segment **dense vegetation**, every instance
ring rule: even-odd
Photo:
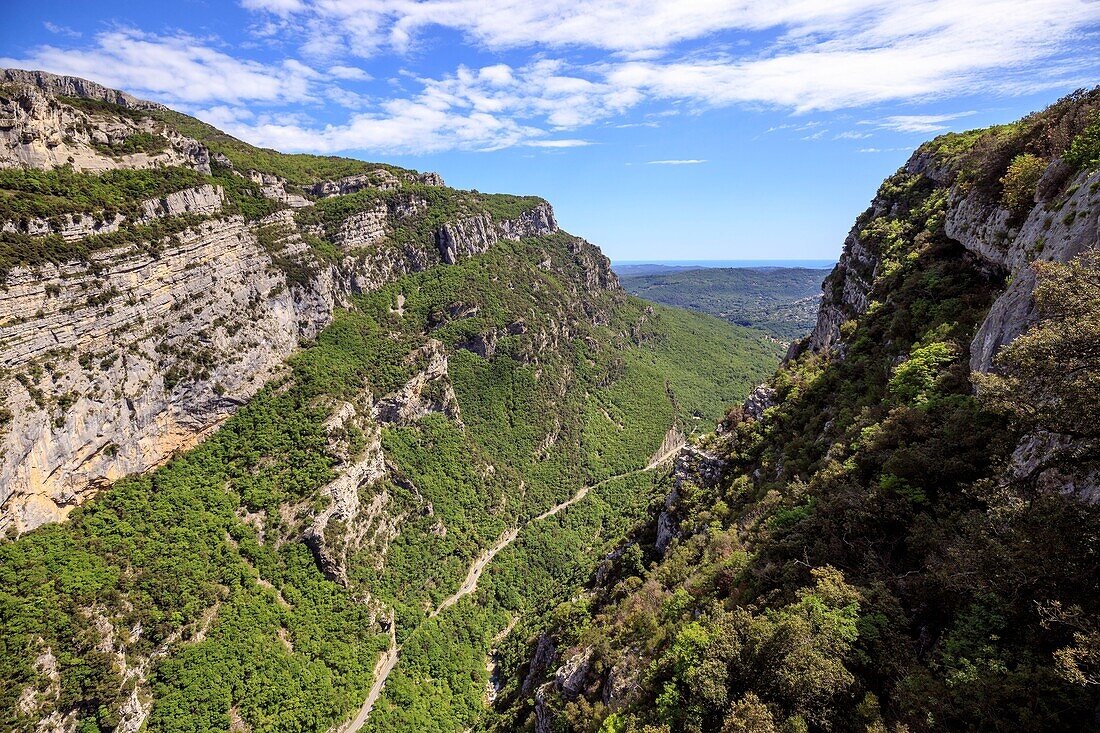
[[[358,299],[313,344],[291,359],[292,374],[264,389],[203,444],[150,474],[122,480],[59,524],[0,545],[0,728],[25,731],[53,710],[77,713],[81,732],[113,730],[130,695],[153,694],[149,731],[206,731],[246,725],[253,731],[322,731],[353,714],[371,684],[373,664],[387,641],[378,619],[393,609],[405,652],[370,726],[378,730],[449,730],[472,724],[484,709],[485,659],[493,637],[515,616],[541,610],[565,597],[650,504],[653,473],[637,473],[674,423],[687,432],[707,426],[769,371],[778,354],[760,335],[707,318],[647,304],[614,291],[584,289],[585,245],[565,234],[500,244],[479,257],[409,275]],[[400,389],[423,365],[423,348],[437,341],[450,357],[449,377],[461,412],[461,424],[440,412],[386,426],[380,438],[390,469],[385,479],[360,491],[365,504],[384,494],[397,532],[387,547],[364,543],[349,556],[347,587],[325,576],[301,532],[327,501],[317,492],[345,467],[322,424],[342,400],[368,404]],[[533,525],[493,563],[477,593],[430,621],[425,612],[456,589],[472,559],[502,534],[588,485],[621,474],[554,519]],[[526,199],[485,199],[489,213],[511,212]],[[33,689],[45,706],[27,716],[17,703]],[[364,450],[367,435],[348,433],[352,452]],[[478,337],[494,345],[484,356],[475,350]],[[278,232],[264,234],[277,249]]]
[[[655,549],[656,522],[638,529],[621,548],[636,548],[527,641],[509,646],[505,666],[518,682],[505,691],[492,730],[531,730],[550,719],[555,731],[912,731],[957,730],[1080,731],[1096,726],[1100,598],[1100,511],[1092,494],[1100,467],[1096,425],[1100,264],[1093,252],[1067,264],[1037,264],[1039,322],[997,357],[998,373],[971,380],[969,347],[976,328],[1004,283],[996,268],[976,266],[970,254],[943,233],[947,188],[905,168],[883,183],[876,206],[856,222],[861,242],[878,261],[869,308],[840,327],[843,347],[799,354],[770,380],[776,401],[759,420],[733,409],[705,446],[726,463],[720,481],[687,481],[678,488],[679,537],[663,555]],[[1050,159],[1087,138],[1100,91],[1077,94],[1015,125],[936,140],[917,153],[933,156],[963,187],[1011,207],[1024,184],[1053,186],[1040,195],[1058,202],[1070,180],[1039,184],[1023,154]],[[587,672],[568,689],[547,669],[532,669],[533,647],[549,643],[567,657],[583,650]],[[1012,456],[1024,436],[1026,452]]]
[[[207,177],[188,169],[175,167],[140,170],[126,169],[106,171],[100,174],[80,174],[66,168],[47,170],[28,168],[0,168],[0,220],[22,222],[30,218],[49,219],[72,213],[100,213],[102,219],[112,219],[116,213],[132,215],[138,211],[140,202],[207,182]]]
[[[649,300],[713,315],[737,325],[759,328],[786,342],[797,340],[807,334],[813,327],[821,294],[821,281],[826,273],[820,270],[795,268],[693,268],[662,273],[620,277],[623,287],[630,293]]]

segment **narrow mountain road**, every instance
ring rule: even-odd
[[[429,619],[437,617],[441,612],[454,605],[463,597],[476,591],[482,573],[495,556],[518,538],[520,531],[531,524],[553,516],[583,499],[589,492],[615,480],[651,471],[665,463],[677,453],[683,444],[679,443],[658,451],[644,468],[609,477],[595,484],[583,486],[572,496],[529,520],[520,527],[506,530],[493,546],[481,553],[472,563],[463,582],[457,591],[443,600],[429,615]],[[401,648],[396,642],[396,624],[392,611],[390,621],[391,648],[382,655],[375,669],[375,680],[367,697],[354,719],[348,724],[337,729],[336,733],[357,733],[366,722],[400,656]]]
[[[396,625],[394,615],[391,611],[390,620],[390,647],[380,658],[374,669],[374,681],[366,699],[353,720],[348,724],[339,728],[337,733],[357,733],[367,721],[369,715],[380,695],[387,679],[398,661],[400,649],[396,641]]]

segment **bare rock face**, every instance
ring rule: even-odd
[[[95,82],[76,77],[59,75],[43,71],[14,69],[0,69],[0,82],[14,83],[36,87],[45,93],[55,96],[65,96],[99,100],[116,104],[123,107],[142,110],[163,110],[167,108],[157,103],[139,99],[119,90],[111,89]]]
[[[593,656],[593,648],[587,648],[570,656],[563,665],[556,670],[554,676],[554,684],[564,697],[571,700],[585,690],[586,680],[591,664]]]
[[[104,113],[94,117],[84,110],[62,103],[40,86],[22,83],[22,74],[40,74],[47,78],[85,84],[104,89],[90,82],[36,72],[25,72],[10,69],[0,71],[0,75],[15,76],[13,91],[0,90],[0,167],[23,166],[50,169],[68,165],[79,171],[100,171],[121,168],[147,168],[167,166],[183,166],[209,174],[209,151],[198,142],[180,134],[154,117],[140,116],[132,117]],[[162,141],[162,146],[145,152],[114,153],[111,148],[140,132]],[[145,103],[116,91],[132,110],[162,109],[159,104]]]
[[[440,229],[437,235],[440,256],[445,263],[454,264],[462,257],[483,253],[500,239],[500,233],[488,213],[472,217],[446,224]]]
[[[463,257],[481,253],[502,239],[513,240],[556,233],[559,229],[552,208],[544,202],[523,213],[519,217],[497,223],[487,213],[445,224],[436,234],[440,256],[445,263],[453,264]]]
[[[1047,205],[1052,202],[1039,200],[1018,229],[1005,229],[1006,214],[1001,209],[985,210],[966,198],[956,207],[950,207],[945,226],[947,233],[977,255],[1008,270],[1011,281],[1004,293],[996,300],[976,334],[971,346],[971,369],[983,372],[991,370],[996,352],[1024,332],[1037,316],[1032,295],[1036,282],[1030,263],[1035,260],[1066,262],[1085,251],[1100,248],[1100,172],[1082,173],[1070,182],[1069,190],[1073,191],[1057,209]],[[1056,175],[1060,160],[1048,166],[1048,172]],[[975,237],[975,232],[987,235]]]
[[[289,191],[287,181],[278,176],[253,170],[248,170],[248,179],[258,185],[263,196],[293,208],[301,208],[311,206],[313,202],[300,194]],[[229,165],[228,159],[223,160],[222,165]]]
[[[776,390],[766,384],[760,384],[749,395],[743,403],[743,410],[746,415],[759,420],[763,415],[764,411],[775,405]]]
[[[523,213],[515,219],[502,222],[500,226],[501,237],[505,239],[517,239],[556,233],[559,229],[553,210],[548,203],[543,202]]]
[[[61,518],[108,481],[157,465],[174,451],[195,444],[279,370],[285,358],[332,316],[330,302],[296,299],[251,230],[239,217],[228,217],[188,230],[177,237],[178,244],[154,255],[139,247],[97,253],[91,267],[82,264],[13,270],[0,293],[0,362],[6,371],[0,390],[14,417],[0,439],[0,530],[23,531]]]
[[[380,201],[375,207],[352,215],[342,224],[336,238],[338,245],[346,251],[368,247],[377,244],[385,239],[388,233],[389,213],[387,206]]]
[[[879,264],[877,259],[860,238],[857,224],[847,236],[840,261],[824,282],[824,296],[815,326],[809,337],[809,348],[814,351],[828,350],[838,344],[840,339],[840,325],[865,312],[870,302],[870,293]],[[885,208],[886,204],[876,199],[871,208],[877,213]],[[792,350],[797,348],[797,344],[792,344]]]

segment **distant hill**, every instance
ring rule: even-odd
[[[821,294],[821,283],[826,273],[818,269],[766,267],[750,268],[698,268],[661,265],[628,265],[617,268],[622,285],[630,293],[652,301],[714,315],[734,324],[762,329],[783,341],[793,341],[806,335],[813,327]]]

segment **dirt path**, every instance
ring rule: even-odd
[[[513,528],[504,532],[495,544],[476,558],[470,567],[466,577],[459,589],[453,594],[442,601],[436,609],[431,612],[428,618],[433,618],[439,615],[442,611],[458,602],[461,598],[476,590],[479,579],[486,566],[498,553],[514,541],[518,537],[519,528]]]
[[[430,613],[428,618],[435,618],[444,610],[454,605],[463,597],[475,591],[483,571],[497,554],[517,539],[520,531],[531,524],[553,516],[586,497],[590,490],[598,488],[614,480],[650,471],[668,461],[682,447],[682,443],[674,445],[663,445],[644,468],[613,476],[594,484],[582,487],[572,496],[529,520],[520,527],[506,530],[493,546],[481,553],[472,563],[463,582],[457,591],[445,599]],[[374,675],[375,679],[369,694],[353,720],[348,724],[337,729],[337,733],[357,733],[367,721],[370,713],[399,658],[401,649],[396,642],[396,625],[392,611],[390,621],[390,649],[385,652],[376,665]],[[508,630],[515,624],[515,617]]]

